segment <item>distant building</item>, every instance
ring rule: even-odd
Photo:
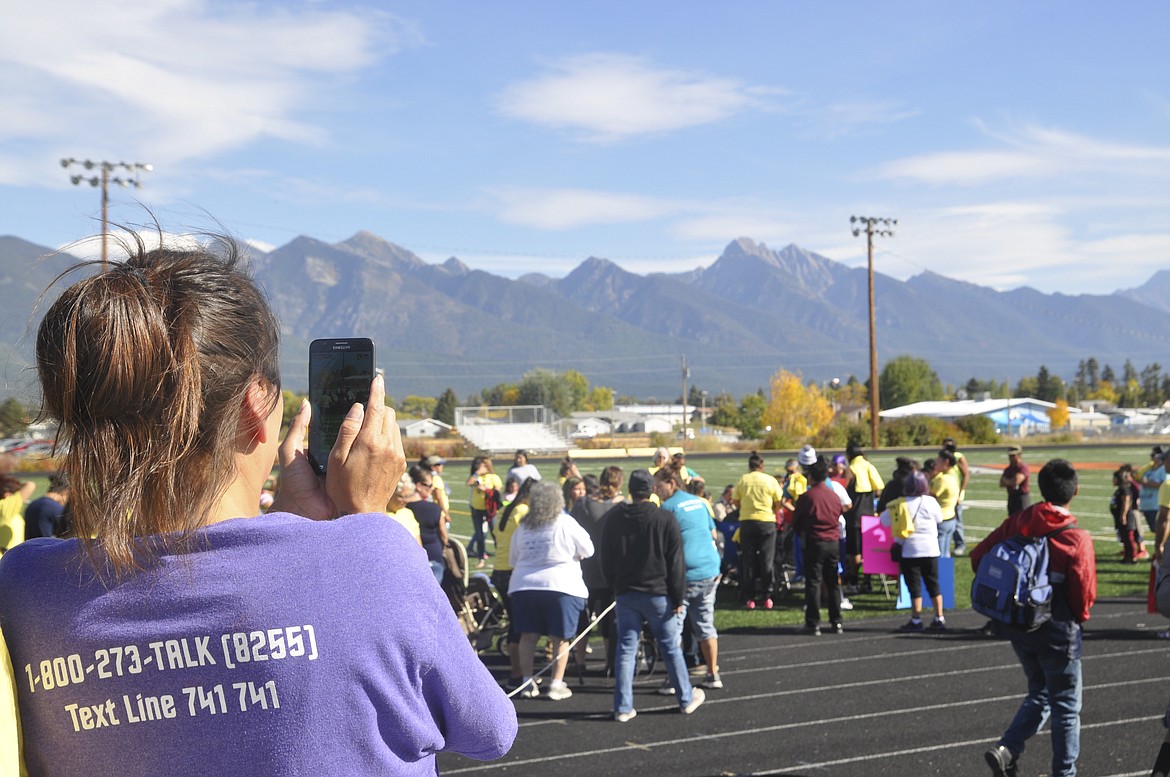
[[[959,418],[978,415],[990,418],[996,425],[998,432],[1009,436],[1023,436],[1050,433],[1051,426],[1047,411],[1057,406],[1053,403],[1033,398],[934,401],[919,402],[879,412],[879,416],[884,419],[894,419],[915,416],[927,416],[953,421]],[[1074,424],[1073,419],[1082,412],[1078,409],[1069,407],[1070,424]]]
[[[451,432],[453,427],[443,422],[433,418],[411,420],[400,420],[398,423],[402,437],[407,438],[434,438]]]

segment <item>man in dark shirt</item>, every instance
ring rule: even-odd
[[[50,477],[48,492],[45,495],[31,502],[25,509],[25,540],[41,537],[60,537],[66,534],[70,529],[66,513],[69,489],[68,480],[64,473],[56,473]]]
[[[635,658],[643,620],[648,623],[657,643],[681,711],[686,715],[692,712],[706,700],[704,691],[691,685],[681,646],[681,626],[686,587],[681,531],[674,515],[649,501],[653,488],[653,478],[647,470],[641,468],[630,475],[628,491],[632,502],[617,505],[606,515],[600,553],[603,576],[616,595],[617,645],[615,663],[614,716],[618,722],[627,722],[637,715],[633,705],[633,681]]]
[[[1029,467],[1022,460],[1022,447],[1018,445],[1013,445],[1008,450],[1009,466],[1005,468],[1000,478],[999,485],[1007,490],[1007,512],[1009,516],[1014,515],[1030,505]]]
[[[817,636],[822,633],[819,624],[821,584],[825,584],[830,625],[830,630],[836,633],[843,633],[837,572],[840,552],[840,517],[842,513],[842,499],[828,486],[828,464],[824,456],[818,456],[813,464],[804,468],[811,487],[796,501],[794,513],[795,529],[801,537],[804,553],[806,612],[805,632]]]

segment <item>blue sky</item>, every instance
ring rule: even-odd
[[[897,217],[897,235],[878,244],[877,269],[902,279],[926,269],[1002,290],[1026,284],[1047,292],[1098,293],[1139,285],[1170,260],[1170,60],[1165,40],[1170,5],[1160,2],[882,2],[329,2],[0,0],[0,204],[0,232],[56,247],[97,231],[98,191],[70,185],[60,157],[150,162],[142,190],[113,189],[113,218],[139,224],[138,198],[170,228],[204,228],[212,216],[236,235],[270,248],[303,233],[333,243],[366,229],[436,262],[454,254],[473,267],[513,277],[533,270],[561,276],[590,255],[609,258],[636,272],[685,270],[712,262],[729,241],[744,235],[778,249],[791,242],[850,265],[864,264],[864,241],[849,233],[849,215]]]

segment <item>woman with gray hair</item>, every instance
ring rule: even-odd
[[[580,561],[593,555],[594,546],[587,532],[564,509],[564,498],[558,485],[541,481],[531,485],[528,512],[516,529],[511,541],[510,560],[513,569],[509,590],[515,622],[520,635],[519,656],[524,684],[520,695],[530,698],[540,696],[539,689],[532,679],[536,643],[541,634],[547,635],[555,657],[547,697],[555,702],[573,695],[563,679],[568,659],[568,650],[562,647],[564,642],[573,637],[588,594],[583,578]]]

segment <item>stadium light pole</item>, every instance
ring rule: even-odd
[[[75,185],[87,183],[94,187],[101,186],[102,219],[102,270],[106,270],[108,255],[108,186],[112,183],[125,187],[141,188],[142,185],[138,177],[140,172],[151,172],[153,168],[152,164],[83,160],[67,158],[60,160],[61,166],[67,169],[74,164],[83,167],[89,172],[99,167],[101,175],[72,174],[70,180]],[[110,177],[110,173],[123,168],[128,175],[124,178],[120,176]]]
[[[869,321],[870,394],[871,428],[871,448],[879,448],[878,424],[879,392],[877,374],[877,366],[873,253],[873,239],[875,234],[879,236],[895,236],[891,228],[897,225],[897,219],[856,216],[851,216],[852,232],[855,237],[863,233],[867,235],[868,257],[868,297]]]

